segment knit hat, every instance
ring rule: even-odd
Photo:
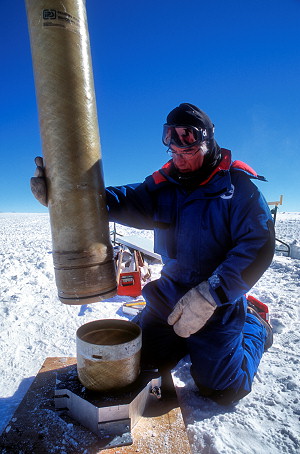
[[[170,112],[167,117],[167,124],[172,125],[187,125],[196,127],[200,129],[206,129],[208,134],[208,139],[213,139],[214,135],[214,126],[207,114],[201,110],[197,107],[189,103],[182,103],[177,107]]]

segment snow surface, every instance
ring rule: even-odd
[[[274,344],[263,358],[253,385],[253,391],[234,407],[222,407],[197,395],[197,391],[190,375],[188,357],[181,361],[173,373],[179,392],[185,420],[194,453],[217,454],[295,454],[300,452],[300,398],[299,394],[300,342],[299,309],[300,255],[300,213],[278,213],[276,223],[276,236],[291,246],[292,258],[277,253],[270,267],[250,293],[269,305],[274,329]],[[0,393],[0,432],[4,429],[47,356],[76,356],[75,334],[78,327],[89,321],[104,318],[115,318],[132,319],[122,313],[121,306],[124,301],[130,302],[131,298],[117,296],[107,301],[86,306],[70,306],[60,303],[56,295],[51,250],[51,240],[48,214],[0,214],[0,271],[1,275],[0,298],[0,368],[1,372]],[[150,266],[153,278],[159,277],[161,265],[154,263]],[[133,229],[118,226],[118,232],[125,234],[138,233]],[[138,231],[139,235],[152,238],[152,231]]]

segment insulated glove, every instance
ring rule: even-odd
[[[46,206],[48,205],[47,194],[47,187],[46,183],[44,167],[43,158],[41,157],[36,157],[35,160],[36,168],[35,172],[34,177],[31,178],[30,183],[31,190],[34,196],[42,205]]]
[[[176,334],[181,337],[186,338],[198,331],[203,327],[213,314],[217,305],[209,291],[209,284],[207,281],[203,281],[202,283],[188,291],[177,303],[168,318],[168,323],[173,326],[173,328]]]

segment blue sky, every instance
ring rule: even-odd
[[[115,185],[141,181],[166,162],[167,156],[161,138],[162,125],[169,111],[182,102],[191,102],[205,111],[216,125],[215,135],[219,145],[232,150],[234,159],[243,160],[268,179],[268,183],[258,183],[268,201],[278,200],[281,193],[284,197],[281,211],[300,211],[300,32],[300,0],[215,0],[209,1],[147,0],[86,0],[102,148],[105,185]],[[41,147],[25,5],[23,1],[1,0],[2,23],[0,30],[1,47],[0,164],[0,212],[47,212],[32,196],[29,187],[29,180],[34,170],[34,156],[41,154]]]

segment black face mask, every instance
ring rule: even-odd
[[[221,151],[219,146],[213,138],[212,140],[207,142],[208,148],[208,150],[204,157],[203,163],[202,167],[205,168],[212,170],[218,165],[221,159]]]

